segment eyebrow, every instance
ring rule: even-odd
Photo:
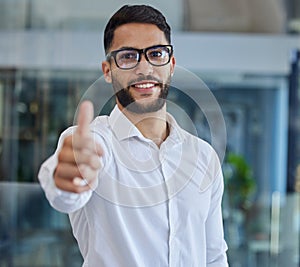
[[[133,49],[136,50],[140,50],[137,48],[132,47],[124,46],[119,48],[115,50],[112,51],[115,51],[128,49],[129,50]]]
[[[125,46],[121,47],[117,49],[111,51],[116,51],[126,49],[142,50],[153,47],[160,46],[166,46],[171,44],[155,44],[157,45],[152,45],[148,47],[145,47],[140,49],[135,47]]]
[[[132,50],[139,50],[136,48],[124,46],[122,47],[121,47],[117,49],[109,51],[106,55],[106,57],[110,55],[111,53],[122,50],[126,50],[126,49],[130,50],[134,49]]]

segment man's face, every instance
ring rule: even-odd
[[[123,107],[134,113],[146,113],[158,111],[165,105],[165,100],[167,96],[171,76],[174,70],[175,62],[175,58],[172,56],[169,64],[162,66],[153,66],[146,60],[144,55],[142,55],[141,60],[137,66],[131,69],[126,70],[118,68],[113,58],[111,58],[110,62],[103,62],[102,66],[106,81],[111,82],[114,88],[118,102]],[[167,45],[168,43],[163,32],[155,25],[150,24],[130,23],[121,26],[116,29],[114,33],[114,37],[110,51],[113,51],[124,48],[131,48],[142,49],[153,46],[160,45]]]

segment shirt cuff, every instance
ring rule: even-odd
[[[55,169],[57,165],[57,158],[55,154],[54,154],[43,163],[39,172],[38,177],[41,185],[45,192],[45,194],[51,206],[60,212],[69,213],[73,212],[83,207],[88,201],[92,194],[92,189],[82,193],[75,193],[64,191],[56,187],[53,176]]]

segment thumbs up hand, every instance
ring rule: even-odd
[[[54,180],[57,187],[62,190],[75,193],[80,193],[89,190],[94,187],[97,182],[97,176],[101,167],[100,158],[103,154],[103,150],[99,144],[95,143],[89,128],[91,122],[94,116],[94,112],[92,103],[88,101],[84,101],[80,106],[77,122],[79,123],[75,133],[65,138],[61,149],[58,155],[58,163],[54,173]]]

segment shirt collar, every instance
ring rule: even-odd
[[[138,137],[144,139],[146,138],[141,134],[141,133],[135,126],[123,113],[118,107],[117,104],[112,111],[108,119],[110,126],[112,130],[116,136],[120,141],[132,137]],[[170,129],[170,133],[167,139],[168,141],[168,139],[173,142],[177,143],[181,143],[184,141],[185,137],[185,132],[177,123],[174,118],[171,114],[167,113],[167,120],[169,124]]]
[[[169,125],[170,129],[170,132],[168,137],[167,140],[169,140],[177,144],[179,143],[183,143],[185,139],[186,135],[186,133],[177,123],[173,116],[169,113],[167,113],[167,121]]]
[[[109,123],[112,130],[116,136],[120,141],[131,137],[138,136],[143,136],[140,132],[135,126],[121,111],[116,104],[115,106],[111,113],[109,117]]]

